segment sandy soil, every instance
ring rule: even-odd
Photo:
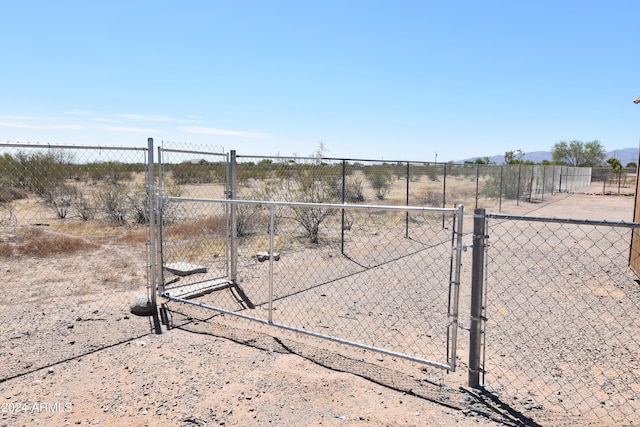
[[[6,281],[0,285],[4,298],[0,308],[3,330],[0,351],[0,426],[65,425],[175,426],[332,425],[368,426],[535,425],[526,412],[515,411],[504,403],[466,387],[466,354],[459,352],[459,368],[454,374],[403,359],[276,329],[197,307],[165,301],[162,318],[135,317],[128,312],[128,302],[143,289],[145,252],[105,240],[97,250],[79,260],[2,259],[2,273],[23,278],[37,271],[55,279],[56,293],[47,292],[53,284],[43,276],[34,277],[32,289],[16,288]],[[580,194],[559,194],[537,204],[503,205],[503,212],[515,214],[631,221],[634,197],[619,195],[603,196],[593,187]],[[102,262],[108,256],[124,271],[114,275]],[[97,290],[96,276],[101,286],[110,285],[114,292],[106,294]]]

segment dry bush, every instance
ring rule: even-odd
[[[7,203],[15,200],[27,198],[28,194],[26,190],[22,188],[11,186],[2,185],[0,188],[0,202],[5,202]]]
[[[23,233],[20,240],[23,241],[18,246],[18,252],[24,255],[39,257],[47,257],[62,254],[69,254],[96,249],[99,246],[88,242],[80,238],[58,234],[48,233],[38,230],[31,229]]]

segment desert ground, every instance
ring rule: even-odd
[[[0,286],[4,295],[0,316],[4,330],[2,336],[0,394],[0,426],[116,425],[121,426],[260,426],[323,425],[374,426],[498,426],[537,425],[529,412],[518,410],[467,387],[466,354],[460,350],[458,370],[450,373],[430,366],[367,350],[278,329],[200,308],[160,299],[164,309],[162,317],[141,317],[130,314],[128,304],[140,291],[145,278],[136,259],[144,259],[144,249],[121,245],[106,236],[91,242],[100,246],[82,258],[61,262],[10,257],[0,258],[1,271],[14,277],[27,276],[37,269],[52,272],[58,292],[42,301],[44,290],[52,285],[43,278],[42,289],[18,289],[5,281]],[[541,203],[502,204],[503,212],[524,215],[632,221],[633,195],[602,194],[597,184],[578,192],[549,196]],[[96,278],[119,289],[117,296],[96,292]],[[106,256],[122,270],[115,274],[103,265]]]

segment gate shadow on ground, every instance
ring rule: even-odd
[[[472,418],[484,419],[505,426],[540,426],[539,424],[489,393],[462,388],[456,389],[438,381],[421,378],[399,371],[343,355],[331,350],[303,343],[296,340],[272,335],[252,330],[238,328],[210,320],[223,315],[217,312],[208,316],[196,315],[197,307],[176,303],[170,304],[163,304],[163,321],[168,329],[176,329],[181,331],[224,339],[259,350],[284,354],[296,355],[326,369],[351,374],[392,390],[419,398],[452,410],[459,411]]]
[[[93,354],[128,343],[153,334],[162,334],[161,320],[156,311],[152,316],[149,316],[149,332],[138,334],[134,336],[126,337],[115,342],[98,344],[91,342],[83,343],[90,348],[68,357],[61,356],[56,360],[50,360],[56,357],[52,356],[60,353],[52,349],[48,352],[49,356],[49,363],[43,364],[36,364],[30,365],[22,371],[13,375],[0,378],[0,384],[9,381],[32,374],[38,371],[67,363],[75,360],[79,360],[86,356]]]

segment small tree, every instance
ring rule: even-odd
[[[623,169],[621,162],[617,159],[612,157],[612,158],[607,159],[607,163],[609,164],[611,168],[611,172],[616,176],[617,176],[618,186],[618,192],[620,192],[621,180],[621,176]]]
[[[504,159],[504,163],[509,165],[522,163],[525,153],[520,149],[519,149],[515,151],[509,151],[505,152]]]
[[[585,143],[577,140],[568,141],[562,141],[555,144],[551,151],[554,162],[560,164],[579,167],[599,166],[604,162],[606,155],[606,151],[599,141],[596,140]]]

